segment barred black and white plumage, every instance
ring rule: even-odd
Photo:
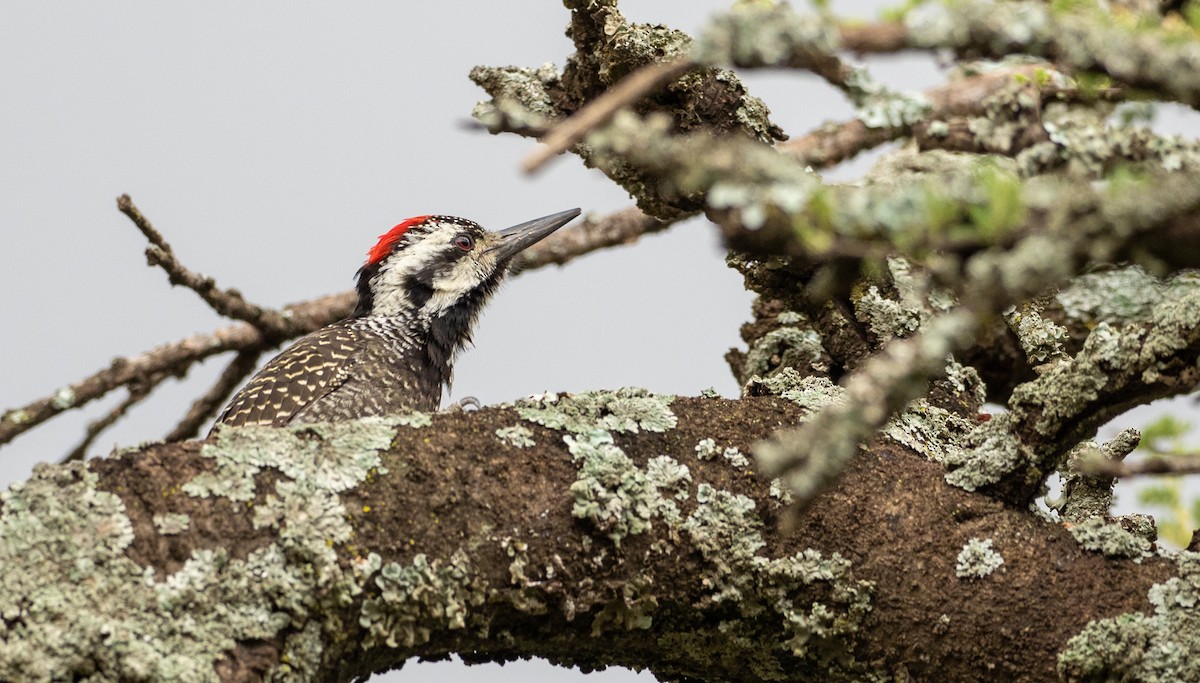
[[[576,217],[581,211],[574,209],[524,223],[500,232],[491,232],[466,219],[448,216],[419,216],[405,221],[381,236],[358,275],[358,304],[352,316],[299,339],[264,366],[234,397],[217,419],[218,424],[280,426],[296,422],[336,421],[413,410],[432,411],[438,407],[444,387],[451,381],[454,358],[469,340],[470,331],[480,311],[505,277],[516,254]]]

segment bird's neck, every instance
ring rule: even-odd
[[[396,362],[414,370],[433,373],[441,384],[449,385],[452,378],[453,365],[458,353],[469,341],[475,315],[464,307],[452,307],[433,317],[411,310],[396,311],[389,315],[367,315],[352,319],[352,324],[368,329],[377,335],[397,355]]]

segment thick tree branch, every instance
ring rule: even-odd
[[[663,680],[863,677],[871,672],[904,670],[913,679],[1035,681],[1054,677],[1055,655],[1091,621],[1152,610],[1150,587],[1183,570],[1163,559],[1110,559],[1081,548],[1062,527],[945,484],[940,466],[883,443],[855,458],[837,484],[784,535],[776,527],[781,502],[733,456],[711,458],[697,446],[740,449],[802,414],[798,406],[776,399],[677,399],[666,408],[657,397],[597,393],[468,414],[434,415],[431,428],[369,422],[295,430],[225,429],[215,444],[159,445],[115,458],[40,471],[19,494],[49,530],[0,547],[6,578],[0,605],[18,597],[25,606],[18,649],[0,649],[0,676],[22,679],[33,664],[64,672],[86,661],[90,671],[116,678],[133,669],[159,678],[182,671],[218,673],[224,680],[250,680],[273,671],[303,678],[345,680],[398,666],[411,657],[461,652],[475,662],[534,656],[589,668],[618,665],[648,668]],[[1178,646],[1171,630],[1154,631],[1145,652]],[[55,622],[46,600],[71,610],[71,620]],[[981,540],[1004,564],[975,560]],[[0,510],[0,526],[19,523],[12,504]],[[172,626],[185,614],[190,625],[186,639]],[[496,430],[520,425],[527,431],[499,438]],[[564,424],[573,434],[552,430],[530,421]],[[42,506],[44,498],[60,498],[66,506]]]

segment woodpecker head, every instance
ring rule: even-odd
[[[464,338],[473,320],[504,278],[517,254],[579,215],[580,209],[573,209],[523,223],[499,232],[487,231],[473,221],[451,216],[429,215],[410,218],[385,233],[368,253],[367,261],[359,271],[357,288],[359,299],[354,317],[402,317],[417,321],[442,321],[461,331]]]

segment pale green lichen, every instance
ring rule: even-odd
[[[971,538],[963,547],[956,559],[956,575],[960,578],[972,578],[981,579],[991,574],[1003,564],[1004,560],[1000,553],[994,549],[992,539]]]
[[[163,578],[133,562],[125,553],[133,540],[133,529],[119,496],[97,489],[98,478],[84,463],[38,467],[31,478],[0,494],[0,626],[0,680],[52,680],[72,671],[99,680],[215,680],[214,663],[222,653],[247,640],[274,638],[299,615],[269,596],[294,593],[296,601],[313,602],[313,588],[292,571],[275,545],[253,552],[244,560],[230,559],[223,550],[197,550],[178,572]],[[276,583],[282,575],[291,578],[276,591],[261,589],[263,583]]]
[[[1066,356],[1063,345],[1069,338],[1069,333],[1066,328],[1051,321],[1042,318],[1036,306],[1027,306],[1021,311],[1014,309],[1005,315],[1009,326],[1015,333],[1028,359],[1035,364],[1043,363],[1053,358],[1061,358]]]
[[[748,468],[750,464],[749,460],[735,447],[727,447],[722,453],[722,457],[733,466],[737,468]]]
[[[786,367],[766,377],[752,377],[743,389],[743,396],[762,394],[778,396],[794,403],[803,409],[806,414],[815,413],[828,406],[845,404],[845,389],[835,384],[826,377],[802,376],[793,368]]]
[[[320,583],[325,584],[341,572],[337,565],[338,554],[333,547],[349,540],[352,534],[346,511],[338,496],[328,489],[315,484],[312,480],[304,479],[296,481],[281,481],[275,484],[275,490],[259,497],[253,508],[253,528],[270,528],[278,530],[279,543],[294,557],[310,563]],[[291,523],[298,520],[303,524]]]
[[[1064,680],[1178,681],[1195,683],[1200,680],[1200,670],[1195,665],[1195,655],[1200,650],[1200,556],[1194,553],[1181,553],[1178,557],[1179,575],[1149,588],[1148,599],[1154,609],[1153,614],[1134,612],[1090,622],[1079,634],[1070,639],[1058,658],[1058,674]]]
[[[51,405],[58,410],[65,410],[71,408],[75,403],[76,399],[76,395],[74,391],[70,386],[60,388],[56,391],[51,401]]]
[[[1073,280],[1071,285],[1056,294],[1055,298],[1069,318],[1088,324],[1093,324],[1100,321],[1147,319],[1156,304],[1164,301],[1163,284],[1136,265],[1120,268],[1081,275]]]
[[[712,460],[719,454],[734,467],[745,468],[750,466],[749,460],[735,447],[727,447],[723,450],[718,447],[712,438],[706,438],[700,440],[694,448],[696,456],[699,460]]]
[[[996,414],[967,434],[958,448],[946,448],[942,454],[943,462],[950,470],[944,475],[947,482],[971,492],[997,482],[1010,473],[1025,459],[1021,445],[1012,432],[1013,416],[1009,413]]]
[[[1103,106],[1074,106],[1063,103],[1049,103],[1041,112],[1041,124],[1048,134],[1049,140],[1022,151],[1016,158],[1022,173],[1028,176],[1060,169],[1071,175],[1093,178],[1103,178],[1109,169],[1119,165],[1124,170],[1149,167],[1169,171],[1190,170],[1200,166],[1200,143],[1178,136],[1159,136],[1150,127],[1114,125]]]
[[[909,337],[919,329],[922,319],[920,310],[907,306],[903,302],[883,296],[879,288],[873,285],[855,301],[855,310],[859,320],[867,325],[868,330],[882,341],[888,341],[892,339]]]
[[[791,492],[779,477],[771,479],[769,486],[769,493],[770,497],[776,500],[779,505],[789,505],[793,502],[793,498]]]
[[[777,619],[789,637],[781,645],[796,657],[842,657],[846,655],[840,639],[857,631],[869,612],[873,586],[871,582],[853,580],[850,575],[851,563],[835,553],[827,558],[815,549],[807,549],[785,558],[766,558],[756,554],[767,545],[761,535],[761,520],[754,514],[755,502],[745,496],[717,489],[703,482],[696,490],[696,510],[683,522],[682,529],[710,564],[704,583],[712,591],[708,600],[733,603],[741,617],[748,620]],[[796,587],[821,585],[827,588],[827,596],[807,604],[796,603],[793,598]]]
[[[924,118],[932,108],[931,102],[920,93],[896,93],[872,78],[866,70],[860,66],[852,66],[843,84],[844,89],[856,107],[858,119],[869,128],[900,127],[911,126]]]
[[[796,325],[806,321],[808,319],[803,314],[795,311],[783,311],[776,316],[776,322],[781,325]]]
[[[537,583],[527,574],[530,569],[529,544],[513,537],[505,537],[500,540],[501,547],[511,560],[508,567],[510,589],[493,591],[492,596],[503,594],[516,609],[527,614],[536,615],[544,614],[549,610],[542,591],[538,588]],[[553,577],[553,567],[547,567],[547,578]]]
[[[368,630],[363,648],[381,645],[409,648],[428,642],[434,629],[463,629],[468,626],[471,609],[484,604],[487,582],[473,575],[469,556],[460,549],[445,563],[437,559],[431,561],[423,554],[416,555],[410,564],[388,563],[382,567],[374,580],[380,595],[366,599],[362,606],[358,624]]]
[[[532,438],[532,432],[528,429],[519,425],[515,425],[509,427],[499,428],[494,431],[497,438],[511,446],[518,448],[525,448],[534,446],[535,442]]]
[[[703,389],[700,393],[700,397],[707,398],[721,398],[721,394],[711,387]]]
[[[689,496],[689,484],[693,481],[688,467],[669,456],[661,455],[650,459],[647,465],[646,472],[648,480],[660,493],[664,491],[674,491],[674,498],[685,501]]]
[[[815,14],[798,13],[785,6],[764,3],[756,4],[745,3],[730,12],[713,17],[697,39],[692,54],[693,58],[703,63],[761,67],[787,64],[794,55],[805,55],[815,53],[833,53],[837,48],[838,40],[835,26]]]
[[[378,418],[382,424],[420,428],[432,425],[432,419],[429,413],[418,411],[413,411],[409,413],[395,414],[380,418]]]
[[[1120,462],[1138,447],[1141,437],[1140,432],[1134,429],[1124,429],[1112,440],[1101,445],[1089,440],[1079,443],[1067,456],[1066,465],[1062,470],[1062,494],[1057,497],[1047,496],[1045,501],[1048,508],[1057,511],[1065,522],[1078,523],[1093,518],[1102,518],[1108,516],[1113,502],[1114,478],[1106,476],[1093,476],[1086,473],[1092,462]],[[1135,535],[1145,538],[1156,536],[1152,517],[1148,529],[1143,529],[1142,519],[1129,519],[1132,525],[1139,528]]]
[[[1070,526],[1068,530],[1078,543],[1087,550],[1098,552],[1110,557],[1139,558],[1148,557],[1152,554],[1152,544],[1147,540],[1130,533],[1116,524],[1107,522],[1101,518],[1093,518]]]
[[[344,491],[363,481],[371,470],[384,473],[378,452],[391,445],[397,425],[417,426],[427,424],[428,414],[414,414],[382,418],[367,418],[358,421],[333,424],[315,423],[282,428],[255,426],[234,428],[220,427],[218,441],[203,448],[200,455],[216,460],[216,469],[197,476],[182,486],[184,493],[200,497],[225,497],[238,501],[250,501],[255,495],[254,475],[267,467],[275,468],[293,480],[310,482],[314,486],[334,492]],[[304,438],[308,431],[322,438]]]
[[[985,403],[987,396],[987,388],[977,370],[973,367],[952,360],[945,366],[945,374],[941,379],[935,380],[935,383],[943,383],[950,389],[953,394],[958,395],[977,406],[981,406]]]
[[[654,582],[650,577],[636,576],[621,584],[621,594],[615,599],[608,602],[595,616],[592,623],[592,636],[599,637],[606,631],[614,628],[626,630],[649,630],[653,624],[653,614],[658,607],[658,601],[654,591]]]
[[[20,425],[28,422],[31,418],[29,412],[23,409],[18,409],[10,412],[4,417],[14,424]]]
[[[823,372],[828,372],[828,355],[822,344],[820,335],[814,329],[803,329],[792,326],[783,326],[766,333],[754,341],[747,351],[743,364],[743,374],[765,376],[778,367],[795,367]]]
[[[508,557],[512,558],[509,567],[510,580],[512,584],[524,586],[529,582],[529,578],[526,574],[525,570],[529,563],[528,552],[528,544],[512,537],[501,538],[501,546]]]
[[[611,434],[601,429],[574,437],[564,436],[570,452],[580,468],[577,480],[569,487],[573,500],[572,515],[590,521],[595,528],[605,534],[618,548],[623,537],[643,533],[651,529],[651,520],[662,501],[654,484],[613,441]]]
[[[884,435],[935,462],[944,463],[953,460],[960,460],[963,455],[960,441],[977,427],[978,423],[934,405],[922,398],[909,405],[908,409],[892,418],[881,431]]]
[[[561,116],[548,91],[557,86],[560,78],[558,71],[553,64],[545,64],[538,68],[506,67],[475,67],[470,73],[470,79],[493,95],[493,101],[476,103],[472,116],[490,129],[496,131],[525,126],[541,127]]]
[[[190,522],[190,518],[188,514],[172,513],[153,515],[152,521],[159,533],[163,535],[173,535],[181,533],[189,528]]]
[[[551,428],[581,434],[599,429],[611,432],[662,432],[675,427],[677,420],[670,408],[675,396],[653,394],[642,388],[624,388],[614,391],[592,391],[559,396],[554,394],[517,400],[515,409],[523,419]]]

